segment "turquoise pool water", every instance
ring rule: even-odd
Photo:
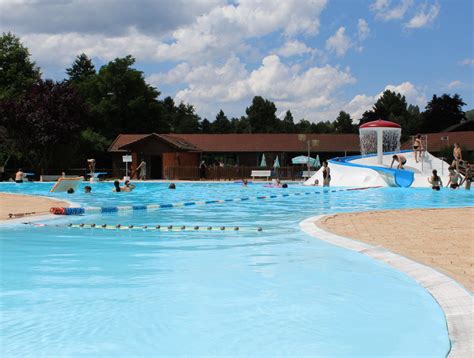
[[[263,232],[157,232],[80,229],[53,226],[35,227],[20,224],[0,226],[1,280],[0,351],[6,357],[45,356],[315,356],[445,356],[450,346],[443,313],[430,294],[408,277],[363,255],[326,244],[301,232],[297,224],[306,217],[325,213],[413,207],[454,207],[470,205],[474,198],[471,192],[461,191],[388,188],[346,192],[325,192],[321,189],[290,185],[286,192],[320,191],[322,194],[201,206],[60,218],[52,224],[81,223],[140,225],[195,225],[263,227]],[[178,184],[175,191],[168,190],[166,184],[140,183],[133,193],[111,193],[111,183],[93,183],[93,194],[48,194],[50,184],[27,183],[23,184],[0,184],[0,191],[36,194],[72,200],[83,205],[101,206],[162,203],[211,199],[220,199],[281,193],[283,189],[273,189],[255,185],[244,188],[235,184]]]

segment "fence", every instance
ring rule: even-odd
[[[207,167],[206,169],[204,178],[200,178],[200,168],[191,166],[173,166],[171,167],[166,167],[163,174],[165,179],[174,180],[197,180],[201,179],[212,180],[236,180],[251,177],[251,170],[257,170],[268,169],[270,168],[239,166],[226,166],[222,167],[218,166],[212,167]],[[302,179],[302,168],[298,166],[293,166],[291,167],[284,167],[272,169],[272,177],[281,179],[290,180]]]

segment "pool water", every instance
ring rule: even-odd
[[[311,195],[156,210],[63,217],[43,227],[20,224],[0,226],[1,278],[0,352],[2,356],[258,356],[446,356],[450,346],[443,312],[428,292],[407,276],[366,256],[327,244],[303,233],[297,223],[310,216],[328,213],[421,207],[456,207],[472,205],[473,193],[465,191],[390,188],[335,192],[291,184],[285,192],[320,192]],[[140,183],[133,193],[111,193],[112,183],[94,183],[92,194],[48,194],[50,184],[27,183],[23,184],[0,184],[0,191],[36,194],[71,200],[85,206],[100,206],[168,203],[281,194],[284,189],[265,188],[257,184],[244,188],[237,184],[177,184],[177,190],[168,190],[166,184]],[[242,231],[157,232],[67,228],[66,223],[84,223],[133,225],[240,226]]]

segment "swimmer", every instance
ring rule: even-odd
[[[432,173],[433,174],[429,179],[428,177],[428,182],[432,185],[432,189],[438,191],[439,191],[442,186],[443,188],[443,184],[441,179],[437,174],[437,170],[433,170]]]
[[[406,164],[407,160],[405,156],[398,154],[396,154],[392,156],[392,162],[390,168],[392,168],[395,161],[396,161],[399,163],[397,167],[397,169],[404,169],[404,165]]]
[[[131,184],[129,180],[126,180],[123,187],[121,187],[121,191],[126,192],[130,192],[136,188],[136,186],[132,184]]]
[[[288,188],[288,184],[284,183],[284,185],[283,183],[281,187],[284,188]]]
[[[176,189],[176,185],[174,183],[170,183],[168,189]]]
[[[85,186],[84,189],[84,193],[91,193],[92,189],[91,186]]]
[[[73,188],[69,188],[67,191],[68,194],[73,194],[75,192]]]
[[[461,176],[460,175],[455,169],[455,167],[451,166],[448,168],[449,172],[449,176],[448,174],[449,179],[448,183],[446,186],[446,187],[450,187],[452,189],[458,189],[460,185],[459,181],[461,180]]]
[[[317,179],[316,178],[313,184],[313,186],[319,186],[319,180]]]
[[[242,186],[247,187],[248,185],[248,180],[247,179],[243,179],[242,182]]]
[[[114,183],[114,189],[111,191],[116,192],[121,192],[120,182],[117,180],[115,180]]]

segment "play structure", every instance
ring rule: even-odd
[[[448,170],[449,164],[437,158],[426,151],[427,143],[424,144],[424,149],[418,152],[418,163],[415,159],[415,152],[411,150],[400,151],[401,128],[397,123],[380,120],[364,123],[359,129],[360,139],[361,155],[334,158],[328,161],[331,175],[331,186],[381,186],[404,187],[429,187],[430,185],[426,179],[432,175],[432,170],[436,169],[444,184],[448,183]],[[391,168],[392,158],[394,154],[399,154],[407,158],[403,169],[397,169],[398,161]],[[308,185],[314,185],[315,181],[323,182],[322,171],[321,169],[303,184]]]

